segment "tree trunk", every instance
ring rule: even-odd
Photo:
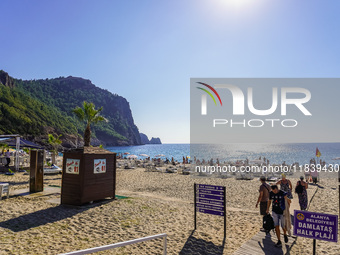
[[[56,165],[56,153],[54,150],[52,153],[52,164]]]
[[[84,135],[84,146],[90,146],[91,134],[90,124],[87,124]]]

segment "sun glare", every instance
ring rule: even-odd
[[[226,5],[233,7],[239,8],[244,6],[248,6],[256,1],[257,0],[218,0],[221,2]]]

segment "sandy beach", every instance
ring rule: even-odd
[[[64,207],[50,201],[57,201],[60,196],[57,192],[46,196],[29,196],[13,197],[0,201],[1,220],[0,225],[0,254],[56,254],[94,247],[162,233],[168,233],[168,254],[231,254],[258,232],[262,224],[262,219],[255,205],[257,199],[260,182],[256,179],[249,181],[243,180],[195,177],[187,175],[153,172],[147,172],[142,168],[117,171],[117,195],[127,197],[123,199],[109,200],[78,207]],[[223,247],[223,217],[209,215],[198,213],[198,229],[193,233],[194,223],[194,198],[193,187],[194,183],[219,185],[226,186],[227,194],[227,237]],[[336,180],[323,179],[320,184],[321,189],[311,185],[308,194],[314,197],[309,210],[327,213],[338,214],[338,190]],[[162,254],[162,240],[153,240],[98,254]],[[10,182],[13,190],[28,188],[29,176],[22,173],[17,173],[13,176],[0,175],[1,182]],[[312,250],[312,239],[298,238],[290,254],[310,254]],[[339,245],[326,242],[317,241],[317,248],[318,254],[339,254]],[[43,177],[45,187],[59,188],[61,184],[61,174]],[[292,183],[296,184],[296,180],[292,179]]]

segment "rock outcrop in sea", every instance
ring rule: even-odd
[[[158,138],[153,137],[149,140],[147,136],[148,135],[146,135],[142,133],[140,133],[140,136],[142,144],[162,144],[160,138],[156,137]]]
[[[152,137],[150,141],[150,144],[162,144],[160,138],[157,137],[157,138]]]

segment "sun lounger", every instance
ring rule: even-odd
[[[273,176],[269,176],[268,178],[267,176],[267,181],[275,182],[278,181],[278,177]]]
[[[58,174],[62,172],[62,169],[60,167],[53,165],[55,166],[49,167],[44,168],[44,173],[45,175],[50,174]]]
[[[131,163],[125,163],[124,168],[125,169],[133,169],[136,167],[133,167]]]
[[[169,173],[177,173],[177,168],[172,166],[171,166],[167,168],[166,167],[166,172]]]
[[[242,173],[242,174],[236,176],[236,180],[253,180],[254,179],[249,173],[247,174]]]
[[[185,168],[182,170],[182,174],[185,175],[189,175],[191,171],[191,169],[189,168]]]

